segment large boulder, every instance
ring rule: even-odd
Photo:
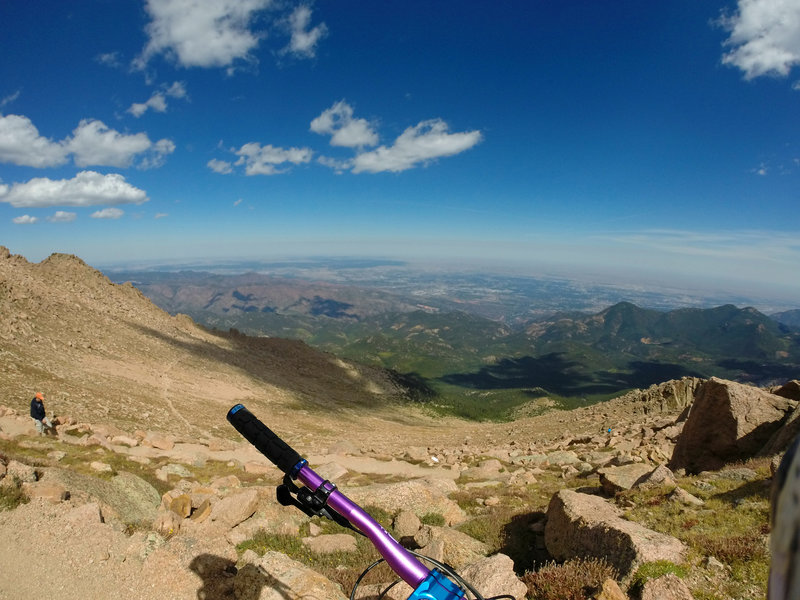
[[[783,420],[797,402],[750,386],[716,378],[711,378],[697,390],[696,397],[681,435],[677,443],[669,465],[672,470],[682,468],[691,473],[719,469],[727,463],[750,458],[756,455],[780,427]]]
[[[784,423],[771,437],[759,453],[762,456],[770,456],[784,452],[789,446],[794,438],[800,434],[800,405],[798,405],[790,414]],[[792,381],[772,393],[791,399],[796,399],[784,389],[791,384],[797,384],[797,381]]]
[[[610,495],[614,495],[619,492],[632,489],[640,480],[652,473],[653,469],[651,466],[641,463],[634,463],[629,465],[617,466],[611,466],[602,468],[597,471],[601,485],[605,493]]]
[[[260,557],[250,550],[242,555],[243,564],[234,577],[234,590],[236,598],[245,598],[253,600],[302,600],[316,598],[330,600],[345,600],[345,596],[337,585],[313,570],[279,552],[269,551]]]
[[[259,495],[257,490],[253,489],[249,489],[224,498],[213,505],[210,516],[211,520],[219,523],[228,528],[233,528],[254,514],[259,502]]]
[[[483,558],[471,564],[462,570],[461,575],[465,580],[469,582],[485,597],[491,597],[504,594],[513,596],[517,600],[524,600],[527,593],[527,586],[516,576],[512,559],[503,554],[496,554],[490,557]]]
[[[573,558],[602,558],[617,569],[622,577],[629,577],[641,563],[663,560],[681,563],[686,549],[680,541],[670,536],[656,532],[622,518],[621,511],[600,497],[579,493],[565,488],[553,496],[548,507],[545,531],[545,543],[548,551],[556,560],[567,560]]]
[[[644,390],[635,390],[622,397],[634,412],[641,412],[645,414],[679,414],[692,405],[696,390],[704,383],[703,379],[692,377],[685,377],[678,380],[672,380],[659,384],[655,384]]]
[[[466,534],[450,528],[425,525],[414,537],[414,541],[420,549],[420,553],[446,563],[457,569],[461,568],[482,558],[489,552],[489,548],[483,543]]]

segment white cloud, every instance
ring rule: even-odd
[[[103,53],[99,54],[95,57],[95,61],[100,64],[113,68],[121,67],[121,63],[118,52],[111,52],[107,53]]]
[[[21,92],[18,90],[11,94],[0,99],[0,110],[5,106],[14,102],[19,98]]]
[[[37,222],[38,218],[26,214],[21,216],[15,217],[12,221],[16,224],[33,224]]]
[[[482,133],[478,130],[460,133],[448,133],[448,125],[440,119],[432,119],[408,128],[397,138],[391,147],[381,146],[372,151],[361,153],[354,158],[353,173],[366,172],[376,173],[385,171],[398,172],[412,168],[421,163],[443,157],[455,155],[471,148],[482,140]]]
[[[109,207],[111,208],[106,208],[96,211],[90,215],[91,218],[98,219],[119,219],[124,215],[124,211],[121,209],[113,207]]]
[[[149,109],[162,113],[166,112],[167,108],[167,97],[179,99],[186,98],[188,95],[186,91],[185,86],[182,82],[174,82],[170,87],[154,92],[146,102],[142,103],[133,103],[127,111],[132,114],[137,118],[141,116]]]
[[[127,111],[139,119],[149,108],[157,112],[166,112],[167,106],[165,96],[159,92],[155,92],[145,103],[133,103]]]
[[[137,166],[141,168],[149,168],[163,164],[164,157],[175,150],[174,143],[167,139],[160,140],[153,144],[145,132],[127,135],[109,128],[101,121],[84,119],[73,132],[73,136],[66,141],[66,146],[73,155],[75,164],[82,167],[93,165],[112,166],[121,168],[130,166],[138,155],[146,154]]]
[[[163,53],[183,67],[230,67],[237,59],[251,59],[251,54],[263,35],[250,30],[257,13],[270,5],[273,0],[147,0],[146,9],[151,19],[145,30],[150,40],[134,63],[135,68],[142,69],[152,57]]]
[[[353,161],[351,159],[347,160],[342,160],[324,156],[320,156],[317,160],[318,163],[332,169],[338,174],[340,174],[347,170],[351,169],[353,165]]]
[[[130,165],[134,157],[150,148],[152,143],[146,134],[142,133],[130,135],[125,135],[110,129],[102,121],[84,119],[73,132],[73,136],[67,143],[69,149],[74,155],[74,160],[77,166],[102,165],[120,167],[126,167]]]
[[[27,117],[14,114],[0,117],[0,161],[24,166],[47,167],[59,166],[67,162],[68,151],[63,143],[55,142],[40,135],[37,129]]]
[[[720,19],[721,25],[731,33],[725,44],[733,49],[723,56],[722,62],[740,68],[745,74],[745,79],[751,79],[763,75],[787,76],[794,66],[800,64],[800,3],[796,0],[739,0],[738,11],[732,16],[724,16]]]
[[[353,119],[353,108],[344,101],[339,101],[330,108],[325,110],[310,123],[310,131],[320,134],[327,134],[332,136],[330,143],[334,146],[353,147],[373,146],[377,144],[379,139],[371,124],[366,119]]]
[[[55,223],[65,223],[74,221],[78,215],[76,213],[63,211],[56,211],[54,214],[46,218],[47,221]]]
[[[245,175],[270,175],[282,173],[287,169],[278,169],[279,165],[287,163],[296,164],[308,163],[312,158],[313,152],[307,148],[290,148],[286,149],[269,145],[261,147],[259,143],[251,142],[243,146],[234,153],[241,157],[234,163],[238,166],[245,165]]]
[[[302,5],[295,8],[288,21],[291,32],[291,38],[288,46],[282,51],[305,57],[314,57],[316,52],[316,47],[318,43],[327,33],[327,26],[323,23],[309,30],[311,19],[311,9],[307,6]]]
[[[155,220],[156,219],[160,219],[165,218],[169,216],[168,213],[159,212],[154,215]]]
[[[244,199],[240,198],[235,201],[234,200],[233,206],[236,207],[240,205],[243,201],[243,200]]]
[[[168,139],[161,139],[152,146],[147,154],[142,157],[136,167],[143,170],[154,168],[160,168],[165,162],[167,156],[173,153],[176,147],[174,143]]]
[[[63,206],[71,206],[82,207],[95,205],[138,204],[149,201],[144,191],[129,184],[122,175],[116,174],[103,175],[93,171],[81,171],[73,179],[52,180],[48,178],[35,178],[23,183],[14,183],[5,194],[0,195],[0,201],[8,203],[17,208]]]
[[[71,137],[59,142],[41,136],[33,123],[26,117],[18,115],[0,116],[0,162],[41,168],[59,166],[67,162],[71,154],[76,165],[82,167],[93,165],[103,166],[128,167],[139,157],[138,168],[149,168],[161,166],[166,156],[175,151],[175,145],[171,140],[163,139],[153,144],[146,133],[123,134],[106,126],[101,120],[83,119],[74,130]]]
[[[217,173],[224,174],[230,174],[233,169],[231,162],[216,159],[212,159],[208,161],[207,166],[213,171]]]

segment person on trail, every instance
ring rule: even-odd
[[[55,429],[49,418],[46,416],[44,404],[44,396],[42,392],[37,392],[31,401],[30,412],[30,416],[34,419],[36,428],[39,435],[45,435],[45,427],[52,429]]]

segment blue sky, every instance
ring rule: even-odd
[[[459,261],[466,267],[494,261],[534,273],[544,268],[622,273],[700,285],[778,290],[800,298],[798,221],[800,204],[800,0],[557,2],[390,1],[382,2],[263,0],[83,0],[0,3],[0,243],[34,261],[56,251],[75,253],[94,266],[126,261],[317,255],[354,255]]]

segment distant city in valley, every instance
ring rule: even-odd
[[[522,275],[500,265],[471,266],[442,263],[426,263],[389,259],[309,257],[276,261],[238,261],[166,262],[107,267],[103,270],[115,281],[122,276],[134,279],[138,276],[149,278],[145,273],[203,272],[218,275],[240,275],[249,273],[384,291],[415,304],[441,310],[458,310],[511,323],[565,311],[595,312],[621,301],[627,301],[641,307],[662,310],[690,307],[706,308],[729,303],[741,307],[752,306],[767,314],[800,308],[800,299],[788,294],[771,293],[755,286],[752,292],[743,292],[735,286],[711,285],[711,281],[679,284],[650,275],[648,281],[632,275],[598,275],[587,273],[565,274],[552,269],[533,275]]]

